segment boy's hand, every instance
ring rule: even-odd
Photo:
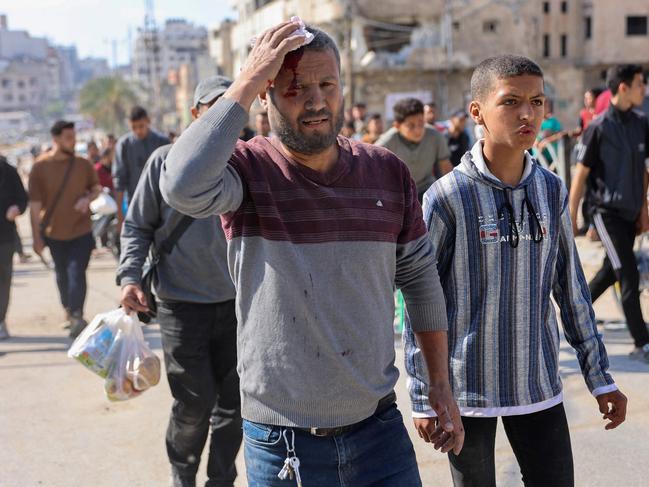
[[[85,214],[89,212],[90,200],[88,196],[84,196],[80,198],[79,198],[75,204],[73,208],[77,211],[83,214]]]
[[[459,410],[454,400],[449,385],[437,387],[431,384],[429,387],[429,401],[433,410],[437,413],[437,418],[419,418],[415,419],[415,426],[421,438],[428,443],[433,443],[434,448],[441,451],[442,453],[446,453],[452,450],[456,455],[460,453],[464,442],[464,438],[465,434],[460,415]]]
[[[35,253],[41,257],[45,248],[45,244],[43,240],[40,236],[41,235],[34,235],[33,238],[32,248]]]
[[[603,419],[610,421],[605,426],[606,431],[615,428],[625,421],[627,405],[627,397],[618,390],[612,392],[599,395],[596,398],[599,405],[599,411],[603,414]]]
[[[11,222],[15,221],[16,217],[20,215],[20,210],[18,206],[14,205],[12,205],[7,209],[5,217],[6,219],[7,220]]]
[[[579,235],[579,230],[577,222],[577,218],[576,215],[572,216],[571,214],[571,218],[573,235],[575,237]]]

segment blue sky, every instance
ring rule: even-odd
[[[0,0],[0,14],[8,15],[9,28],[13,30],[28,30],[32,36],[46,37],[56,44],[75,44],[81,57],[94,56],[107,58],[111,63],[112,55],[111,41],[116,38],[118,62],[123,63],[128,60],[128,35],[130,27],[134,39],[139,26],[143,26],[145,7],[145,0]],[[155,0],[155,16],[159,26],[166,18],[180,17],[201,25],[210,26],[226,18],[234,18],[235,14],[231,7],[229,0]]]

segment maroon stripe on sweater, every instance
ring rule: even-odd
[[[243,204],[238,211],[222,216],[224,232],[228,239],[257,236],[276,241],[289,241],[295,243],[318,243],[348,241],[368,241],[405,243],[418,239],[426,233],[421,211],[416,195],[416,188],[405,165],[390,152],[384,149],[339,138],[340,159],[331,172],[323,175],[288,159],[277,146],[268,139],[257,137],[250,141],[238,143],[230,163],[237,170],[246,188]]]

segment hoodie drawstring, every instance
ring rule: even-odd
[[[525,187],[525,195],[522,203],[520,219],[521,223],[523,222],[525,210],[527,208],[530,233],[532,239],[535,243],[539,243],[544,239],[543,231],[537,212],[532,203],[527,192],[527,187]],[[502,208],[507,212],[508,236],[508,243],[513,248],[517,248],[520,241],[520,237],[511,198],[512,188],[504,188],[505,197],[505,201]],[[502,217],[504,217],[504,211],[501,210]]]
[[[530,233],[534,242],[539,243],[543,240],[544,236],[541,224],[537,215],[537,212],[529,198],[527,191],[527,187],[525,187],[525,193],[523,205],[521,209],[521,223],[523,219],[524,209],[527,206],[528,213],[528,217],[530,228]]]
[[[508,226],[508,242],[512,248],[516,248],[519,243],[519,236],[518,227],[516,223],[514,208],[513,208],[510,197],[511,193],[511,189],[507,188],[504,189],[505,195],[505,200],[504,207],[507,212]]]

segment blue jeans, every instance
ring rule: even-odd
[[[91,232],[75,239],[64,241],[47,238],[46,242],[50,250],[55,266],[56,280],[63,307],[71,313],[83,314],[83,310],[87,291],[86,273],[92,250],[95,244]]]
[[[287,455],[287,445],[282,433],[288,429],[286,437],[291,440],[291,429],[295,436],[295,454],[300,460],[300,473],[304,487],[417,487],[422,485],[413,447],[403,422],[402,416],[395,404],[388,409],[365,420],[355,429],[348,433],[331,437],[317,437],[299,429],[259,424],[244,420],[243,426],[245,460],[249,487],[289,487],[296,484],[295,480],[280,480],[277,475],[281,470]]]

